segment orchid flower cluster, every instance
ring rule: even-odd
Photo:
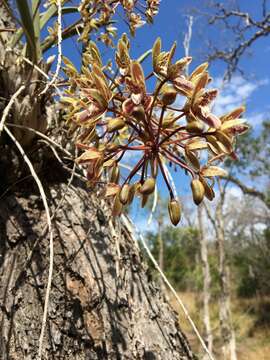
[[[114,39],[117,35],[116,18],[120,18],[129,28],[131,35],[135,36],[136,30],[141,27],[146,23],[152,23],[159,10],[160,0],[80,0],[80,3],[76,10],[80,14],[80,18],[72,25],[76,25],[76,28],[69,27],[65,29],[63,36],[66,37],[68,33],[76,31],[79,35],[78,40],[83,42],[86,45],[91,37],[96,36],[95,39],[102,42],[107,46],[112,47],[114,46]],[[52,27],[48,27],[49,37],[57,39],[58,24],[56,21]],[[57,6],[57,0],[47,0],[44,5],[45,8],[50,8],[50,11],[54,11]],[[74,3],[70,0],[61,0],[62,7],[62,11],[72,12],[74,6],[64,7],[65,3]]]
[[[136,30],[147,22],[153,23],[153,18],[158,12],[160,0],[146,0],[142,1],[134,0],[112,0],[108,1],[100,0],[83,0],[79,8],[81,16],[85,25],[82,33],[80,39],[87,42],[89,38],[89,33],[93,30],[98,29],[102,27],[104,30],[99,36],[99,40],[100,40],[110,47],[112,44],[112,37],[116,37],[116,27],[113,26],[112,18],[121,5],[123,9],[124,20],[129,27],[131,33],[134,37]]]
[[[157,39],[152,48],[152,68],[149,74],[145,75],[140,61],[131,59],[130,54],[130,43],[125,33],[119,40],[115,54],[117,69],[113,78],[107,67],[103,65],[98,48],[94,43],[90,43],[81,74],[78,74],[73,65],[66,59],[66,72],[70,80],[70,87],[62,101],[70,105],[67,118],[80,132],[77,145],[83,151],[77,159],[78,163],[86,166],[89,184],[93,185],[105,181],[105,196],[113,198],[113,212],[115,216],[121,214],[124,207],[132,202],[135,196],[140,196],[143,207],[155,189],[157,176],[161,174],[170,196],[168,208],[171,221],[175,226],[181,219],[181,204],[174,192],[166,165],[183,170],[191,179],[191,188],[194,202],[199,205],[205,197],[211,201],[214,197],[214,180],[216,176],[225,176],[226,172],[216,165],[227,157],[236,158],[234,151],[235,137],[246,131],[248,127],[240,117],[245,107],[240,107],[220,117],[216,116],[211,110],[211,106],[219,91],[209,88],[211,79],[207,70],[209,64],[203,63],[188,76],[185,69],[192,61],[192,57],[185,57],[173,62],[176,47],[174,43],[169,51],[162,51],[161,40]],[[120,167],[122,158],[128,153],[140,153],[140,157],[125,177]],[[207,152],[207,156],[203,156],[202,152]],[[153,78],[156,84],[153,89]],[[179,102],[185,105],[179,106]]]

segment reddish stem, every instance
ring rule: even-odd
[[[150,74],[145,77],[145,81],[152,77],[154,74],[152,71]]]
[[[136,173],[136,172],[140,170],[140,169],[144,164],[145,155],[144,155],[135,166],[126,179],[123,184],[123,185],[132,179],[132,178]]]
[[[166,143],[166,145],[176,144],[180,141],[182,141],[187,140],[196,136],[199,136],[197,135],[191,135],[187,136],[187,137],[174,140],[172,140]],[[186,134],[185,132],[184,134]]]
[[[170,110],[178,112],[184,112],[184,110],[182,109],[178,109],[171,106],[166,107]]]
[[[168,180],[165,172],[163,166],[162,162],[159,156],[157,157],[159,165],[159,166],[161,170],[162,175],[164,179],[170,194],[171,199],[175,198],[174,197],[173,191]]]
[[[167,149],[163,149],[163,151],[167,154],[166,156],[172,161],[188,171],[188,173],[189,171],[194,179],[196,175],[195,174],[193,170],[187,165],[180,160],[173,154],[168,150]]]
[[[156,143],[157,145],[159,141],[160,131],[162,127],[162,125],[164,114],[166,110],[166,106],[163,106],[162,108],[160,117],[158,127],[158,131],[156,139]]]
[[[154,94],[153,102],[150,109],[149,118],[148,116],[150,122],[152,115],[155,103],[156,100],[163,85],[166,83],[167,79],[165,79],[161,81]]]
[[[160,146],[171,137],[181,130],[182,129],[186,127],[183,126],[179,126],[181,127],[176,128],[172,133],[168,135],[160,141],[159,146]]]
[[[149,150],[151,148],[148,146],[143,146],[145,145],[137,146],[130,146],[130,147],[126,145],[121,145],[119,148],[126,150],[134,150],[136,151],[141,150],[141,151],[145,150]]]

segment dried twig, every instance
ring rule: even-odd
[[[27,58],[23,56],[22,55],[22,59],[27,63],[32,66],[48,80],[49,80],[49,77],[42,69],[32,62]],[[53,83],[51,85],[55,88],[60,98],[62,95],[58,87]]]
[[[73,156],[69,151],[64,148],[59,144],[44,134],[38,131],[33,128],[27,126],[15,124],[10,123],[6,123],[7,126],[12,127],[24,129],[33,132],[37,135],[45,140],[52,145],[58,148],[63,152],[71,159],[75,158]]]
[[[173,178],[166,164],[165,163],[164,161],[163,165],[166,175],[169,179],[171,183],[175,198],[178,198],[178,195],[174,180],[173,179]]]
[[[40,137],[44,139],[46,143],[50,144],[53,146],[51,148],[58,161],[62,164],[62,167],[69,172],[72,173],[74,172],[74,177],[76,177],[84,182],[88,181],[86,177],[81,175],[74,171],[64,164],[60,157],[53,147],[57,147],[58,148],[63,152],[64,152],[68,159],[72,160],[73,162],[74,158],[74,157],[69,151],[64,148],[59,144],[44,134],[32,128],[25,126],[16,124],[6,123],[7,126],[12,127],[25,129],[33,132]]]
[[[119,164],[120,167],[127,169],[131,171],[133,168],[131,166],[124,164],[121,162]],[[136,174],[137,176],[141,176],[141,172],[139,171],[137,171]]]
[[[10,110],[11,110],[12,106],[16,99],[21,93],[25,88],[25,85],[21,85],[18,90],[13,94],[3,112],[2,117],[0,123],[0,135],[3,130],[5,122]]]
[[[42,184],[30,160],[27,156],[24,150],[20,144],[13,135],[8,128],[4,124],[4,129],[16,146],[21,154],[24,160],[28,166],[31,173],[38,187],[44,206],[46,214],[49,236],[49,269],[47,285],[45,297],[43,316],[39,342],[38,354],[38,358],[41,359],[42,353],[42,349],[43,341],[46,325],[48,311],[49,299],[52,281],[54,249],[53,244],[53,234],[52,225],[49,208],[45,192]]]
[[[148,219],[147,224],[148,225],[150,225],[152,221],[154,212],[155,212],[157,206],[158,198],[158,192],[157,185],[155,185],[154,196],[153,204],[152,207],[151,212]]]

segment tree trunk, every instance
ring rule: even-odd
[[[113,226],[108,205],[93,193],[91,195],[78,183],[68,188],[62,183],[50,187],[47,191],[51,211],[54,212],[61,198],[65,195],[64,203],[56,213],[53,223],[55,253],[54,258],[54,271],[48,315],[48,321],[43,350],[43,357],[49,359],[192,359],[193,356],[186,339],[178,327],[177,318],[154,283],[142,260],[138,245],[133,242],[127,230],[119,220],[115,221]],[[39,194],[24,193],[9,194],[0,204],[1,276],[0,292],[1,346],[1,359],[36,359],[48,269],[48,236],[43,234],[46,227],[46,218]]]
[[[218,247],[219,257],[219,266],[220,288],[220,297],[219,312],[221,332],[222,343],[223,343],[222,347],[223,359],[226,360],[237,360],[236,347],[235,335],[234,330],[232,324],[231,316],[230,285],[229,287],[230,279],[229,268],[227,263],[225,251],[225,235],[223,218],[222,209],[223,201],[221,200],[217,207],[216,212],[216,216],[217,224],[216,228],[217,236]]]
[[[200,205],[197,209],[198,220],[199,230],[200,248],[201,256],[201,261],[203,277],[203,319],[205,335],[205,341],[210,353],[212,353],[213,347],[213,338],[211,328],[209,309],[210,295],[210,290],[211,278],[208,257],[207,240],[205,236],[204,228],[203,223],[203,219],[202,206]]]

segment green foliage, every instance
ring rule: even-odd
[[[233,162],[229,159],[226,160],[226,165],[231,168],[238,173],[240,172],[249,174],[253,178],[261,176],[268,176],[270,172],[270,145],[270,120],[265,120],[262,124],[262,129],[256,136],[253,131],[248,132],[238,139],[237,144],[237,148],[238,160]]]
[[[237,274],[236,279],[236,283],[238,295],[244,297],[251,297],[257,294],[264,295],[270,295],[270,284],[269,280],[270,276],[270,228],[268,228],[263,231],[254,230],[253,239],[247,238],[242,247],[238,247],[237,252],[233,254],[234,271]]]
[[[260,231],[255,231],[253,240],[249,234],[239,233],[228,242],[228,260],[231,265],[231,276],[233,279],[234,288],[238,296],[248,298],[258,295],[270,295],[270,228]],[[175,228],[168,225],[162,230],[161,234],[164,244],[164,271],[166,275],[178,291],[201,291],[203,282],[200,259],[200,250],[197,229],[189,227]],[[213,298],[218,296],[220,289],[219,284],[218,259],[216,253],[215,243],[209,242],[208,245],[209,252],[208,257],[211,275],[211,293]],[[159,255],[159,246],[158,233],[147,232],[147,237],[149,245],[155,258],[158,259]],[[149,263],[150,268],[154,270],[153,265]]]
[[[166,226],[162,232],[161,236],[162,236],[164,243],[164,265],[165,273],[173,284],[178,290],[196,289],[200,281],[201,276],[198,267],[198,255],[199,251],[198,234],[197,230],[193,228],[174,228],[170,226]],[[156,259],[158,259],[159,247],[158,238],[157,234],[149,233],[147,235],[148,242]],[[153,265],[149,264],[150,268]]]
[[[32,0],[33,9],[31,9],[29,5],[27,0],[17,0],[17,6],[20,14],[20,18],[22,26],[23,31],[26,37],[27,43],[27,53],[30,59],[35,63],[39,61],[41,56],[40,47],[40,36],[39,17],[38,4],[36,0]]]

